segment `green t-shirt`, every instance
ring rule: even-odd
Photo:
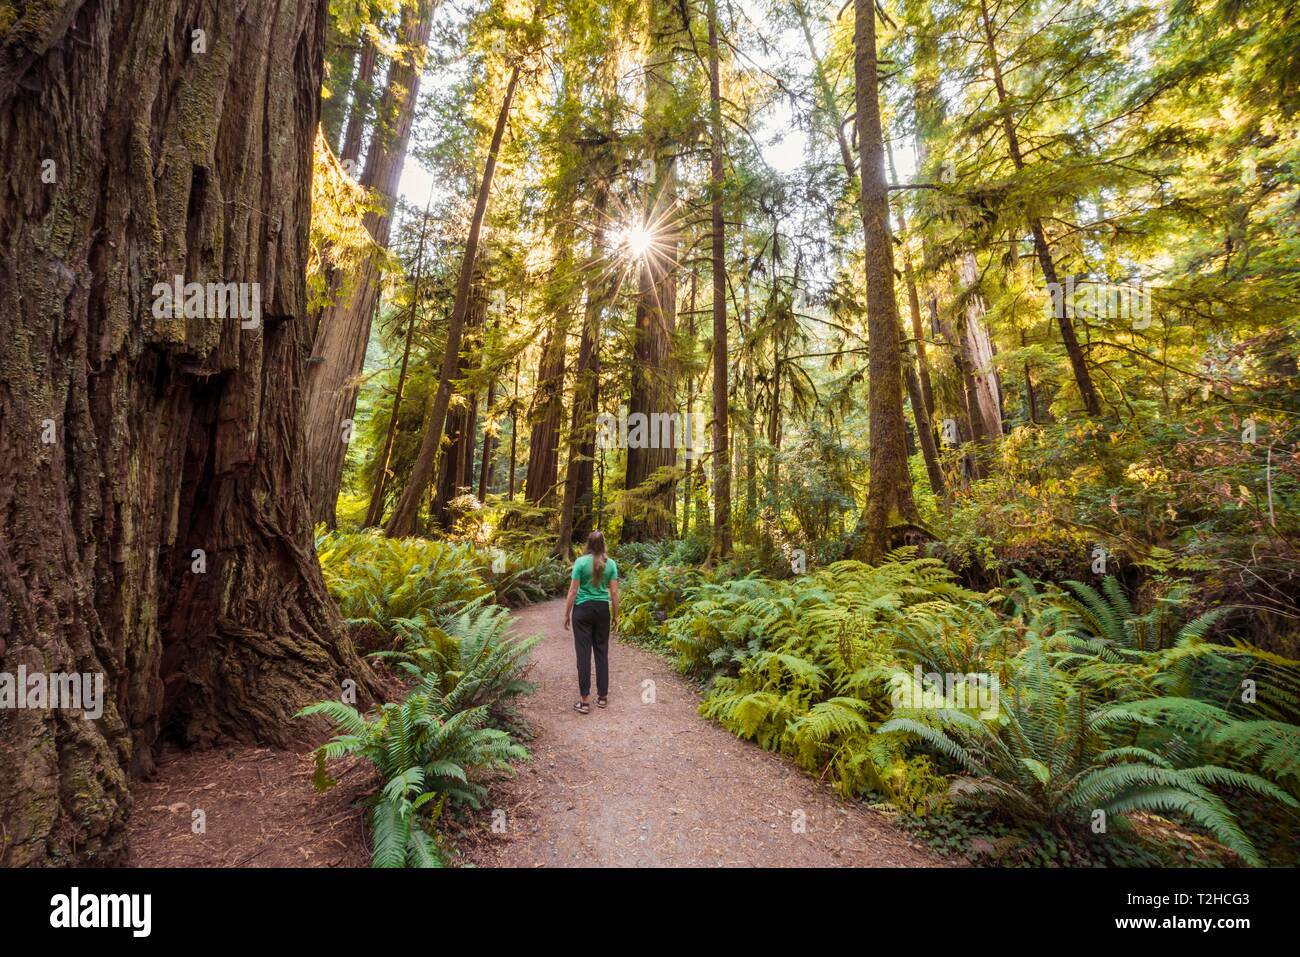
[[[605,558],[604,581],[598,584],[592,582],[592,566],[593,556],[585,553],[575,561],[570,579],[580,582],[575,603],[580,604],[592,601],[600,601],[608,603],[610,599],[608,584],[618,578],[617,566],[613,559]]]

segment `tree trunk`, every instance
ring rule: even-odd
[[[617,277],[612,271],[602,272],[600,268],[605,240],[608,184],[602,180],[597,184],[591,210],[595,225],[586,269],[587,283],[583,326],[576,369],[567,466],[557,551],[566,560],[572,555],[572,545],[585,539],[592,527],[592,490],[595,458],[596,416],[599,405],[599,322],[602,311],[611,297]]]
[[[481,450],[480,469],[477,497],[483,503],[486,499],[492,469],[493,435],[489,419],[492,406],[495,400],[495,389],[496,383],[494,379],[489,384],[486,398],[484,414],[484,431]]]
[[[513,390],[510,405],[511,422],[512,426],[511,445],[508,472],[508,500],[513,502],[516,488],[517,452],[518,420],[519,366],[519,361],[516,359]]]
[[[1014,119],[1011,112],[994,34],[985,0],[980,0],[981,21],[1005,136],[1012,161],[1017,171],[1023,170],[1025,166]],[[1101,415],[1100,401],[1075,332],[1062,296],[1057,318],[1063,342],[1086,413],[1094,417]],[[1046,282],[1050,288],[1060,288],[1059,280],[1041,219],[1033,216],[1029,222],[1036,253]]]
[[[70,709],[5,710],[0,717],[0,866],[123,863],[131,776],[151,773],[160,737],[196,746],[230,738],[284,745],[303,729],[291,716],[310,700],[337,697],[345,675],[367,688],[369,678],[327,596],[314,550],[303,486],[301,390],[312,332],[304,304],[313,144],[318,121],[326,6],[317,0],[269,0],[253,5],[91,0],[28,6],[0,45],[0,153],[9,176],[0,221],[0,668],[102,675],[104,715],[93,721]],[[156,284],[171,285],[176,277],[195,283],[242,283],[261,308],[187,317],[172,313]],[[195,52],[189,31],[179,43],[176,24],[205,31],[206,52]],[[44,158],[54,160],[55,182],[41,182]]]
[[[420,304],[421,286],[423,277],[424,249],[427,234],[429,207],[426,203],[417,246],[411,303],[398,378],[384,444],[378,459],[374,486],[365,521],[366,528],[376,526],[382,521],[388,469],[398,426],[409,362]]]
[[[567,321],[558,319],[542,345],[530,418],[532,420],[529,447],[529,456],[525,482],[525,500],[531,504],[542,505],[554,504],[558,479],[559,442],[563,413],[563,387],[565,368],[564,359],[567,341]]]
[[[711,252],[713,341],[713,462],[714,522],[711,555],[720,559],[729,556],[732,545],[731,514],[731,472],[729,433],[728,343],[726,296],[725,228],[722,205],[723,183],[723,137],[720,92],[720,67],[718,47],[717,0],[708,0],[708,29],[710,84],[710,127],[712,246]]]
[[[685,457],[683,481],[683,515],[681,529],[681,536],[686,539],[690,535],[694,490],[694,470],[695,462]],[[698,275],[693,267],[690,274],[687,313],[688,339],[693,351],[696,340],[695,316],[697,297]],[[685,412],[693,417],[695,413],[695,385],[694,376],[688,372],[686,376],[686,399]]]
[[[550,318],[550,326],[542,346],[530,412],[531,427],[528,464],[525,482],[525,499],[531,504],[549,506],[555,504],[559,474],[559,450],[564,407],[563,398],[568,337],[574,310],[572,293],[576,262],[573,250],[576,206],[572,194],[566,190],[558,211],[559,224],[554,233],[554,246],[559,252],[546,285],[543,310]]]
[[[645,218],[655,234],[654,248],[641,261],[628,414],[647,416],[675,413],[674,379],[670,354],[676,314],[676,278],[678,239],[670,219],[677,202],[674,102],[671,49],[675,33],[681,30],[676,9],[665,0],[650,0],[652,45],[647,70],[646,138],[653,152],[654,181]],[[658,471],[675,466],[675,448],[627,448],[625,487],[629,509],[624,515],[621,534],[622,541],[641,541],[667,538],[675,522],[675,483],[661,481],[648,486],[648,478]]]
[[[458,365],[474,273],[474,266],[497,158],[519,77],[517,64],[511,71],[487,155],[458,280],[456,299],[449,324],[439,383],[410,479],[397,504],[386,528],[388,537],[410,535],[414,530],[421,500],[432,479]]]
[[[974,253],[967,251],[960,257],[958,266],[960,277],[965,288],[967,306],[963,331],[963,349],[972,380],[974,404],[972,411],[979,415],[985,435],[990,438],[1000,437],[1003,433],[1002,425],[1000,384],[996,372],[992,367],[993,349],[985,321],[986,305],[980,292],[978,266]]]
[[[879,99],[874,3],[870,0],[855,0],[854,60],[856,91],[856,122],[860,155],[861,213],[864,227],[869,349],[868,368],[869,383],[870,473],[868,499],[863,516],[864,534],[859,547],[867,561],[878,561],[887,549],[889,528],[898,522],[918,522],[907,464],[902,398],[903,390],[900,349],[900,325],[894,287],[894,267]]]
[[[380,289],[378,260],[367,257],[354,277],[349,277],[336,292],[339,298],[324,309],[318,326],[303,399],[306,415],[307,492],[313,520],[335,525],[335,507],[343,471],[359,385],[374,312]],[[404,55],[393,61],[380,105],[361,184],[378,192],[382,208],[365,215],[364,225],[377,246],[387,248],[397,191],[409,140],[436,0],[419,0],[403,8],[399,36]]]
[[[360,156],[362,140],[366,128],[372,120],[371,106],[373,98],[372,86],[378,59],[378,49],[373,34],[374,26],[368,26],[365,30],[353,84],[352,101],[350,105],[342,141],[339,150],[339,157],[345,168],[355,164]]]
[[[449,409],[446,419],[437,476],[433,489],[431,525],[435,522],[443,530],[450,529],[452,522],[450,504],[453,499],[467,492],[472,485],[472,470],[477,421],[475,397],[470,396]],[[476,263],[471,303],[465,326],[465,345],[458,359],[456,378],[461,380],[470,367],[468,356],[475,351],[478,338],[477,331],[482,328],[486,318],[487,299],[484,273]]]

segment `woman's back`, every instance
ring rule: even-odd
[[[617,578],[617,566],[613,559],[605,558],[602,580],[598,582],[593,581],[592,569],[594,556],[589,553],[582,555],[575,561],[571,575],[572,580],[577,581],[579,585],[576,600],[577,604],[593,601],[609,602],[609,583]]]

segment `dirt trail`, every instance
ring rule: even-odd
[[[520,766],[516,778],[493,794],[505,815],[505,832],[474,842],[467,855],[479,866],[937,866],[941,864],[879,813],[838,800],[832,791],[785,759],[739,739],[698,715],[699,692],[660,658],[625,641],[612,642],[610,704],[583,716],[571,709],[577,697],[573,639],[562,627],[563,602],[554,600],[518,612],[518,633],[544,636],[534,651],[532,679],[539,687],[521,706],[539,736],[529,745],[534,758]],[[643,692],[653,687],[653,703],[643,703]]]

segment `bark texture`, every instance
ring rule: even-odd
[[[600,270],[606,235],[605,220],[609,183],[601,181],[595,185],[592,212],[596,224],[586,268],[586,298],[575,378],[569,437],[569,445],[557,547],[558,554],[566,560],[570,557],[573,543],[584,541],[592,528],[592,500],[596,443],[596,414],[599,407],[599,347],[601,314],[614,293],[615,273]]]
[[[959,274],[967,295],[963,336],[963,349],[973,382],[975,406],[982,423],[985,435],[990,438],[1000,437],[1003,433],[1001,409],[1001,390],[997,373],[993,366],[993,347],[985,319],[987,308],[979,287],[978,265],[974,253],[966,251],[959,261]]]
[[[856,119],[860,156],[860,199],[865,238],[869,352],[868,369],[869,382],[870,476],[861,554],[872,562],[879,559],[889,544],[889,528],[897,524],[918,522],[907,464],[906,431],[902,405],[903,383],[900,349],[900,324],[894,287],[894,266],[878,87],[879,77],[873,3],[869,0],[855,0],[854,56],[857,112]]]
[[[5,710],[0,721],[0,866],[123,861],[131,775],[150,774],[160,737],[202,746],[226,737],[286,744],[295,731],[294,711],[306,701],[338,695],[342,677],[367,680],[326,594],[314,551],[299,465],[302,447],[301,390],[312,333],[304,310],[313,144],[318,120],[326,5],[322,0],[268,0],[248,6],[184,0],[70,0],[29,5],[0,42],[0,339],[0,668],[104,674],[105,709],[98,721],[67,710]],[[260,283],[261,317],[255,327],[241,328],[240,317],[180,316],[155,308],[154,285],[179,275],[186,281]],[[53,160],[54,181],[41,180],[45,159]]]
[[[477,401],[474,395],[462,395],[446,416],[442,448],[434,491],[433,518],[442,529],[450,529],[453,519],[450,502],[473,489],[473,465],[477,426]],[[457,379],[463,378],[470,370],[469,356],[480,350],[479,333],[485,322],[488,303],[481,261],[476,268],[465,332],[466,344],[458,360]]]

